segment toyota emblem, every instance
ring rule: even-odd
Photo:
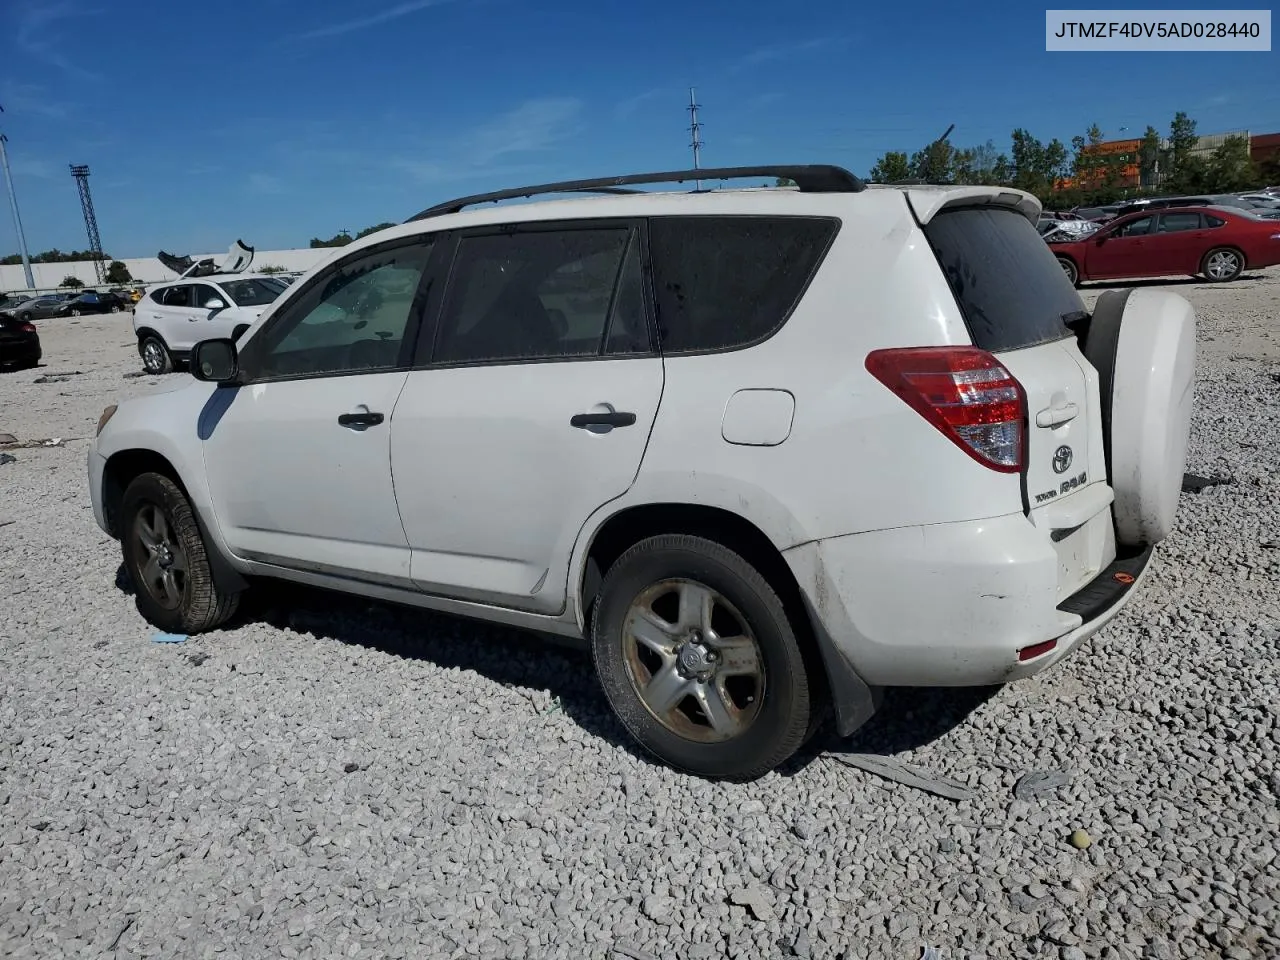
[[[1056,473],[1061,474],[1065,472],[1070,468],[1073,457],[1072,449],[1066,445],[1062,445],[1055,450],[1052,463],[1053,469]]]

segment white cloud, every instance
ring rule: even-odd
[[[401,18],[431,6],[438,5],[446,0],[408,0],[395,6],[368,16],[317,28],[294,35],[294,40],[304,40],[341,35]]]
[[[45,87],[34,84],[7,82],[0,90],[0,104],[6,111],[41,116],[53,119],[63,119],[70,113],[69,105],[52,100]]]
[[[583,104],[575,98],[558,98],[548,97],[529,100],[506,113],[464,135],[459,146],[467,161],[479,165],[486,165],[507,154],[532,152],[545,150],[564,140],[574,132],[576,120]]]
[[[38,4],[30,1],[16,12],[17,27],[14,35],[18,46],[31,56],[71,74],[90,80],[102,80],[101,76],[71,61],[59,51],[57,44],[65,34],[66,27],[51,28],[60,21],[71,20],[90,12],[67,0]]]

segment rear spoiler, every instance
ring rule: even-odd
[[[973,186],[937,189],[907,187],[903,188],[914,213],[921,225],[925,225],[940,211],[948,207],[992,205],[1010,208],[1023,214],[1034,225],[1038,222],[1042,209],[1040,202],[1031,194],[1017,189]]]

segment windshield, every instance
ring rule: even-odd
[[[254,306],[271,304],[280,294],[284,288],[276,282],[265,278],[254,278],[230,281],[220,281],[220,285],[237,306]]]

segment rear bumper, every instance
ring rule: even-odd
[[[805,544],[784,554],[821,625],[863,680],[872,686],[982,686],[1026,678],[1053,666],[1112,619],[1132,597],[1145,574],[1151,551],[1120,559],[1101,570],[1070,597],[1058,597],[1059,559],[1048,539],[1022,513],[988,520],[877,531]]]
[[[42,351],[39,339],[34,337],[28,340],[8,340],[0,341],[0,365],[33,364],[38,362],[42,357]]]

